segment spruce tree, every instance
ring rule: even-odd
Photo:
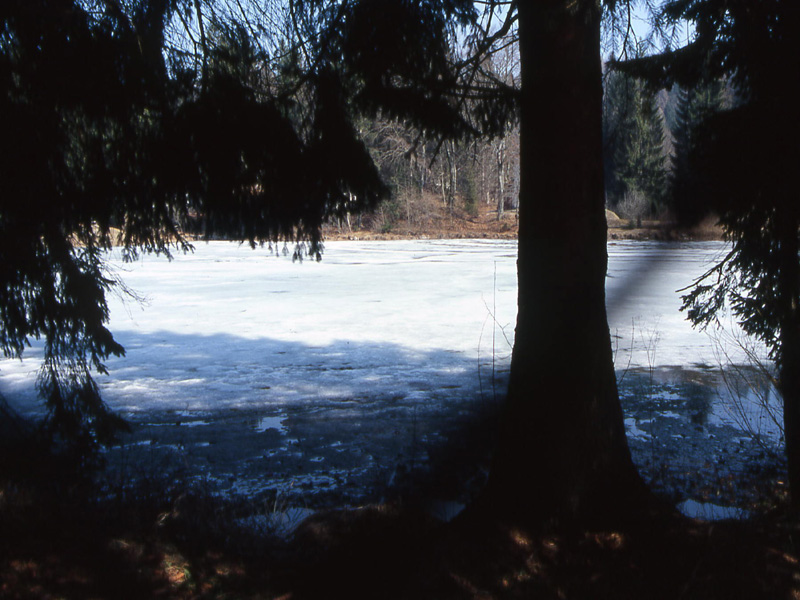
[[[639,81],[629,81],[629,97],[632,107],[627,116],[622,122],[622,141],[618,146],[614,159],[616,170],[615,176],[620,182],[619,186],[622,198],[639,195],[642,197],[641,215],[654,216],[663,209],[666,187],[666,159],[664,151],[664,138],[663,119],[656,104],[655,94]]]
[[[604,163],[607,202],[610,207],[628,214],[631,218],[655,215],[664,209],[666,197],[666,158],[664,150],[664,132],[663,117],[657,105],[655,93],[635,78],[612,68],[606,74],[603,105]]]
[[[723,86],[721,82],[716,80],[704,84],[700,83],[689,88],[679,87],[673,135],[672,167],[669,180],[669,204],[674,210],[680,222],[694,222],[703,216],[706,210],[703,205],[692,201],[693,195],[692,189],[698,185],[698,177],[697,166],[692,164],[692,155],[697,142],[695,138],[704,120],[722,109],[722,96]]]
[[[792,506],[800,511],[800,263],[799,254],[800,214],[795,191],[796,170],[800,157],[800,117],[797,109],[794,79],[800,70],[800,4],[784,0],[753,1],[748,0],[672,0],[665,5],[664,16],[674,20],[687,19],[695,24],[695,38],[686,47],[622,66],[628,72],[647,78],[655,85],[694,86],[729,77],[739,93],[742,102],[705,119],[693,130],[688,155],[691,169],[688,201],[705,210],[695,209],[695,215],[714,210],[732,247],[727,256],[699,280],[684,300],[689,319],[699,326],[714,324],[722,311],[730,310],[745,331],[764,342],[776,364],[784,408],[784,430]]]
[[[6,357],[21,357],[33,338],[44,340],[44,359],[37,385],[48,409],[46,429],[55,437],[88,449],[111,439],[122,423],[105,407],[94,377],[105,372],[104,360],[125,351],[106,326],[109,317],[106,296],[118,283],[106,272],[104,252],[117,245],[131,259],[143,252],[163,254],[191,249],[182,225],[193,218],[204,235],[244,240],[254,245],[263,242],[309,243],[311,255],[319,255],[323,220],[337,215],[354,197],[358,206],[372,206],[386,191],[350,119],[349,92],[326,70],[307,71],[295,86],[268,86],[253,67],[267,60],[244,28],[219,23],[203,31],[202,55],[187,58],[188,41],[176,48],[164,41],[185,3],[175,1],[87,2],[76,0],[6,0],[0,9],[0,175],[5,192],[0,203],[0,346]]]
[[[616,208],[624,197],[626,187],[621,175],[621,165],[627,162],[627,147],[629,132],[633,127],[635,107],[635,83],[633,79],[618,71],[612,69],[605,72],[603,103],[603,151],[605,184],[607,204],[612,208]]]

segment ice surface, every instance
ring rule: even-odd
[[[110,407],[128,413],[153,410],[214,410],[224,407],[274,407],[311,397],[338,400],[399,396],[424,402],[435,392],[456,390],[444,396],[460,397],[491,386],[492,378],[508,368],[516,310],[516,243],[511,241],[459,241],[330,242],[321,261],[292,262],[290,258],[228,242],[199,243],[192,254],[176,256],[173,261],[147,256],[134,264],[124,264],[117,253],[111,256],[109,265],[145,302],[112,296],[110,329],[127,350],[125,358],[109,359],[110,376],[97,378]],[[613,242],[609,244],[608,309],[618,368],[716,363],[710,337],[691,328],[679,311],[680,299],[677,291],[705,271],[725,251],[722,243]],[[36,341],[23,361],[3,360],[1,392],[28,413],[40,409],[33,386],[42,351]]]
[[[714,341],[714,337],[692,328],[681,310],[681,296],[687,292],[680,292],[724,257],[727,245],[721,242],[610,242],[608,246],[609,262],[607,284],[607,306],[610,330],[617,341],[615,360],[616,368],[642,367],[710,365],[717,366],[720,360]],[[729,355],[723,360],[737,362],[745,360],[744,353],[731,347]]]
[[[322,262],[298,261],[229,242],[200,243],[193,254],[177,255],[173,261],[147,256],[134,264],[124,264],[118,252],[110,256],[108,268],[144,301],[115,296],[110,298],[110,329],[126,349],[126,357],[107,360],[110,375],[97,377],[107,404],[137,425],[139,438],[130,441],[146,450],[169,452],[168,464],[195,460],[198,472],[244,493],[290,486],[303,490],[324,491],[361,476],[376,479],[374,468],[389,468],[435,434],[433,420],[442,415],[455,415],[483,400],[502,397],[507,379],[516,312],[516,241],[434,241],[328,242]],[[680,311],[680,292],[725,253],[725,243],[611,242],[608,247],[607,305],[618,373],[633,370],[648,372],[674,365],[700,369],[717,364],[721,357],[709,335],[691,328]],[[44,412],[34,388],[42,353],[41,342],[34,341],[23,360],[0,359],[0,392],[23,414]],[[648,444],[664,425],[653,421],[650,409],[639,408],[627,414],[626,427],[631,441]],[[647,391],[664,419],[677,422],[678,405],[685,401],[672,387]],[[712,414],[706,426],[731,422]],[[385,448],[379,451],[369,437],[380,436]],[[723,360],[745,360],[733,350]]]

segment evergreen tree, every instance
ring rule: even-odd
[[[307,72],[293,93],[271,92],[254,75],[253,65],[264,58],[242,28],[211,28],[204,34],[200,73],[186,59],[186,45],[172,49],[165,44],[167,32],[184,3],[175,1],[101,2],[87,3],[77,0],[7,0],[0,9],[0,174],[5,189],[0,206],[0,344],[6,356],[20,357],[32,338],[44,338],[44,361],[37,385],[49,409],[47,425],[54,436],[79,443],[84,449],[110,439],[122,423],[107,410],[92,376],[105,372],[104,359],[125,352],[105,326],[109,317],[105,296],[117,283],[104,269],[104,251],[119,244],[130,259],[142,252],[163,253],[191,249],[180,226],[193,213],[207,236],[235,237],[252,243],[309,240],[311,254],[320,254],[320,225],[354,197],[362,207],[374,204],[386,192],[368,153],[351,125],[346,91],[325,70]],[[295,97],[301,92],[305,114],[297,119]]]
[[[501,518],[539,524],[549,519],[600,518],[628,514],[644,505],[645,490],[629,454],[615,377],[605,303],[605,281],[607,264],[602,152],[602,79],[600,55],[601,6],[596,1],[518,2],[522,82],[520,128],[520,188],[518,266],[518,312],[506,411],[484,499]]]
[[[691,170],[687,201],[695,204],[694,216],[710,210],[720,215],[720,222],[732,247],[726,258],[700,279],[684,300],[689,318],[700,327],[714,323],[719,313],[729,307],[745,331],[766,343],[776,364],[784,408],[784,429],[792,505],[800,510],[800,263],[799,254],[800,210],[794,189],[797,165],[800,160],[800,114],[797,109],[794,79],[800,71],[800,4],[786,0],[692,0],[673,0],[665,5],[666,17],[694,21],[696,37],[687,47],[647,59],[634,61],[624,68],[662,86],[676,83],[688,87],[730,77],[741,97],[741,104],[706,118],[693,132],[688,155]]]
[[[637,106],[634,133],[629,139],[627,164],[623,166],[623,179],[630,189],[640,190],[646,197],[648,215],[656,215],[663,209],[666,192],[666,157],[664,151],[664,131],[663,118],[657,105],[655,94],[640,83]]]
[[[616,208],[623,198],[625,193],[625,184],[621,176],[621,165],[626,162],[626,145],[628,138],[628,133],[633,127],[635,107],[635,86],[633,78],[627,76],[615,70],[608,70],[605,75],[605,81],[603,101],[603,150],[605,183],[607,202],[611,208]]]
[[[664,151],[664,131],[663,118],[656,102],[655,94],[642,83],[623,73],[611,71],[607,80],[606,95],[604,99],[606,172],[608,179],[606,186],[610,206],[620,208],[625,202],[630,217],[652,216],[663,210],[666,197],[666,157]],[[638,199],[638,206],[633,205]]]
[[[335,60],[357,87],[356,101],[363,109],[402,119],[444,140],[503,133],[516,105],[520,112],[520,178],[518,277],[518,314],[506,410],[488,484],[480,503],[493,515],[515,522],[541,523],[547,520],[629,513],[645,500],[645,490],[629,454],[615,376],[605,307],[606,245],[602,152],[602,86],[600,52],[601,6],[593,0],[519,3],[488,2],[483,8],[499,20],[496,31],[481,28],[475,5],[470,0],[416,3],[394,0],[382,3],[356,1],[331,4],[310,27],[322,39],[336,41],[316,48],[315,63]],[[519,29],[521,90],[515,89],[481,71],[483,56],[513,28]],[[445,42],[459,39],[458,27],[467,28],[470,54],[453,62]]]
[[[673,132],[672,168],[669,182],[670,204],[681,222],[695,221],[704,215],[703,205],[692,203],[692,188],[696,186],[695,178],[699,175],[696,166],[691,164],[691,157],[695,143],[695,136],[703,122],[709,117],[720,110],[722,106],[722,84],[718,81],[713,81],[706,84],[699,84],[690,88],[678,87],[678,100],[675,116],[675,126]]]

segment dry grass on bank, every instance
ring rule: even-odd
[[[440,198],[431,196],[416,199],[415,211],[413,215],[404,213],[402,207],[394,214],[390,214],[384,209],[380,209],[371,214],[351,218],[349,224],[345,219],[338,223],[327,225],[324,230],[324,237],[329,240],[384,240],[407,239],[471,239],[476,238],[499,239],[515,239],[517,234],[517,211],[505,211],[499,220],[496,211],[488,205],[481,204],[471,213],[459,207],[449,209],[443,205]]]
[[[327,225],[324,230],[324,238],[328,240],[386,240],[409,239],[516,239],[518,232],[518,214],[516,210],[505,211],[498,220],[494,206],[482,204],[471,214],[461,209],[447,210],[438,199],[428,198],[424,215],[410,220],[400,217],[387,224],[384,215],[377,213],[357,219],[352,217],[349,224],[344,220],[340,223]],[[709,217],[691,229],[681,229],[669,220],[645,220],[638,223],[624,219],[607,209],[608,240],[659,240],[663,241],[722,240],[722,229],[716,225],[716,217]]]

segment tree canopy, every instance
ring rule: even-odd
[[[223,234],[252,243],[310,241],[309,253],[319,256],[321,225],[326,218],[360,206],[371,206],[387,192],[352,123],[348,89],[325,68],[309,69],[296,81],[281,70],[266,68],[251,37],[238,25],[222,21],[206,31],[201,61],[193,61],[185,45],[167,45],[168,32],[189,8],[186,2],[86,2],[66,0],[11,0],[0,7],[0,146],[4,158],[0,170],[5,185],[0,214],[0,331],[4,355],[19,357],[32,338],[44,338],[44,361],[37,386],[49,405],[51,430],[68,439],[107,440],[121,423],[106,410],[91,372],[104,372],[103,359],[125,352],[106,327],[108,316],[106,296],[119,283],[104,268],[103,252],[119,244],[129,259],[141,252],[168,253],[192,249],[183,232],[192,226],[208,237]]]
[[[721,312],[729,308],[746,332],[765,343],[776,363],[784,408],[784,426],[790,485],[795,506],[800,505],[800,317],[800,267],[798,263],[800,212],[793,184],[800,151],[800,121],[794,98],[794,81],[800,69],[800,8],[797,3],[781,0],[750,2],[742,0],[685,0],[667,2],[663,12],[671,19],[689,19],[696,27],[695,39],[683,48],[654,57],[633,61],[621,68],[657,84],[712,85],[722,76],[730,78],[739,100],[725,110],[709,113],[698,119],[686,157],[692,166],[692,176],[682,179],[684,214],[696,218],[715,211],[732,246],[726,258],[708,272],[684,298],[684,307],[693,323],[703,326],[714,323]]]

